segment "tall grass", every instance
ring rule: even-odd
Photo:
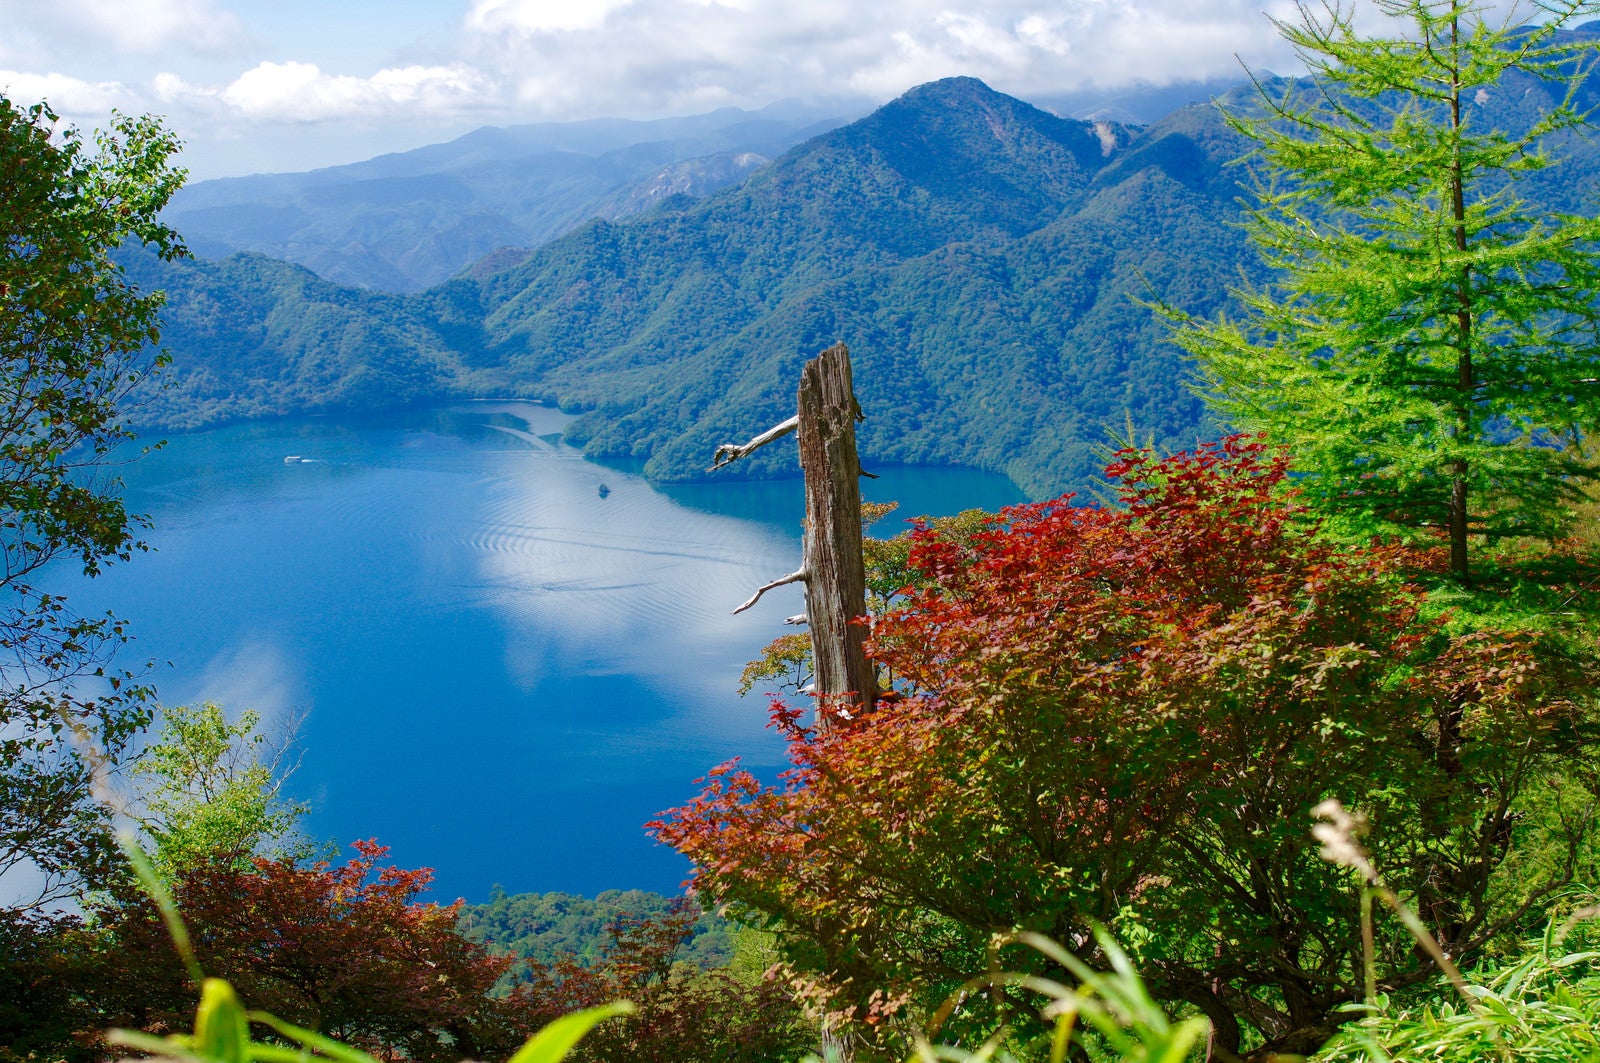
[[[1541,940],[1529,943],[1521,959],[1499,967],[1483,969],[1465,983],[1464,996],[1438,994],[1425,1002],[1396,1008],[1384,997],[1350,1008],[1364,1017],[1345,1026],[1315,1058],[1318,1063],[1471,1063],[1502,1058],[1522,1063],[1600,1063],[1600,949],[1569,947],[1566,943],[1578,919],[1600,916],[1600,909],[1589,907],[1564,924],[1551,923]]]
[[[1017,986],[1039,992],[1047,1001],[1040,1012],[1051,1025],[1049,1063],[1064,1063],[1075,1039],[1085,1056],[1129,1063],[1183,1063],[1210,1030],[1207,1020],[1195,1016],[1174,1022],[1148,993],[1131,960],[1107,931],[1097,927],[1094,934],[1112,969],[1098,972],[1050,939],[1034,933],[1022,932],[997,937],[995,947],[1013,942],[1028,945],[1071,973],[1077,984],[1070,985],[1032,975],[988,975],[968,982],[964,992],[990,987]],[[975,1053],[932,1045],[927,1036],[918,1038],[912,1057],[917,1063],[977,1063],[991,1059],[999,1063],[1012,1059],[993,1040]],[[954,996],[935,1016],[929,1028],[932,1036],[956,1004]],[[1085,1039],[1079,1031],[1093,1033]]]

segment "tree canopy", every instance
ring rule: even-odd
[[[129,773],[138,788],[132,802],[134,815],[151,847],[152,866],[169,882],[188,866],[218,861],[246,870],[255,856],[289,857],[307,855],[312,846],[299,833],[297,825],[309,806],[287,798],[281,793],[292,764],[286,764],[287,742],[274,743],[261,729],[260,714],[247,710],[231,723],[221,707],[208,701],[197,708],[178,706],[163,708],[156,740],[143,751]]]
[[[137,548],[140,520],[126,513],[110,471],[111,451],[130,437],[122,423],[128,393],[156,363],[161,297],[127,284],[112,252],[126,243],[145,244],[167,259],[184,253],[179,237],[158,216],[185,174],[169,164],[178,142],[152,118],[118,117],[90,148],[75,130],[58,128],[55,115],[43,104],[24,109],[0,99],[0,332],[0,871],[27,864],[43,875],[41,900],[69,888],[75,878],[103,873],[111,853],[100,808],[89,797],[93,765],[80,747],[91,744],[100,758],[115,759],[148,718],[143,687],[127,671],[113,672],[107,662],[125,633],[115,617],[80,617],[43,583],[47,564],[69,562],[91,575]]]
[[[226,978],[253,1007],[391,1058],[452,1063],[459,1059],[509,1055],[529,1031],[513,1004],[491,998],[490,990],[513,961],[466,939],[455,930],[460,906],[417,903],[431,880],[432,870],[378,866],[388,849],[369,840],[353,843],[356,855],[343,864],[257,859],[245,868],[228,859],[194,862],[181,869],[172,886],[178,911],[193,931],[196,957],[208,975]],[[148,898],[132,893],[111,898],[96,911],[104,949],[90,996],[108,1025],[148,1028],[155,1023],[174,1028],[192,1007],[193,991],[160,912]]]
[[[1400,27],[1397,36],[1364,36],[1351,6],[1300,7],[1301,21],[1278,25],[1312,71],[1309,79],[1263,83],[1257,107],[1231,115],[1233,127],[1253,142],[1258,181],[1246,228],[1274,278],[1237,293],[1243,313],[1204,324],[1176,311],[1177,338],[1197,359],[1207,388],[1223,413],[1240,427],[1267,430],[1292,449],[1308,500],[1327,517],[1330,532],[1401,534],[1414,542],[1448,538],[1454,575],[1469,577],[1469,543],[1477,537],[1548,536],[1560,530],[1582,482],[1595,472],[1571,459],[1563,444],[1594,428],[1600,413],[1599,219],[1555,210],[1525,191],[1587,117],[1578,96],[1597,47],[1596,37],[1565,32],[1566,24],[1596,7],[1577,0],[1538,4],[1547,20],[1531,26],[1492,22],[1486,6],[1469,0],[1374,0],[1379,11]],[[1521,107],[1490,107],[1502,95],[1523,98]]]
[[[1067,499],[1006,509],[1003,522],[980,535],[921,532],[908,562],[916,574],[902,606],[874,620],[873,655],[895,680],[899,698],[827,728],[802,727],[798,708],[774,707],[795,767],[774,787],[732,764],[712,770],[703,794],[656,825],[658,835],[694,860],[698,889],[773,917],[794,963],[828,978],[863,1029],[890,1023],[895,1000],[930,1008],[985,966],[990,935],[1018,928],[1042,932],[1091,957],[1097,921],[1131,945],[1158,998],[1198,1006],[1212,1021],[1223,1052],[1253,1041],[1278,1051],[1310,1051],[1329,1034],[1335,1009],[1358,994],[1356,897],[1348,880],[1310,850],[1310,809],[1331,794],[1371,812],[1376,856],[1455,956],[1478,949],[1583,868],[1595,816],[1595,703],[1581,669],[1550,644],[1488,635],[1452,636],[1427,615],[1425,593],[1407,582],[1400,548],[1347,550],[1316,539],[1286,482],[1288,459],[1256,439],[1236,438],[1164,460],[1128,451],[1108,471],[1121,479],[1120,508],[1081,507]],[[1429,973],[1400,935],[1380,941],[1386,985],[1404,985]],[[994,1025],[1020,1021],[1003,999],[988,1013],[974,997],[969,1021]],[[1528,851],[1562,854],[1542,864],[1525,858]]]

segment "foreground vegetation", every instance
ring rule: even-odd
[[[1128,453],[1112,468],[1125,479],[1119,508],[1085,508],[1057,502],[1008,509],[1005,522],[964,539],[928,529],[912,535],[910,598],[874,622],[873,657],[893,676],[899,697],[866,716],[809,724],[782,702],[773,710],[795,766],[776,787],[728,765],[714,771],[704,795],[656,825],[658,835],[695,860],[699,890],[769,919],[793,964],[820,977],[839,1012],[890,1055],[906,1034],[893,1019],[924,1014],[981,968],[993,933],[1016,927],[1042,933],[1101,963],[1092,927],[1106,925],[1134,952],[1154,996],[1173,1007],[1195,1007],[1212,1022],[1214,1053],[1311,1052],[1333,1032],[1340,1007],[1356,998],[1361,941],[1357,891],[1308,847],[1309,811],[1328,795],[1360,795],[1377,859],[1450,954],[1470,957],[1538,922],[1554,896],[1574,882],[1594,881],[1600,724],[1587,660],[1562,633],[1456,631],[1417,582],[1429,557],[1395,547],[1341,548],[1319,538],[1287,483],[1287,460],[1258,441],[1237,438],[1163,461]],[[1385,991],[1426,982],[1435,969],[1394,927],[1375,942]],[[1002,992],[967,1006],[952,1025],[983,1038],[1003,1027],[1025,1030],[1017,1001]]]
[[[1469,984],[1446,959],[1452,985],[1403,1010],[1370,992],[1364,1018],[1344,1028],[1315,1058],[1322,1063],[1382,1063],[1404,1059],[1593,1061],[1600,1058],[1600,950],[1560,951],[1564,945],[1595,943],[1596,935],[1584,921],[1600,917],[1600,905],[1590,905],[1524,948],[1519,961]],[[1191,1017],[1174,1023],[1149,995],[1132,962],[1107,932],[1095,934],[1110,966],[1098,971],[1048,939],[1026,932],[997,936],[992,946],[1026,945],[1072,976],[1067,982],[998,969],[972,978],[933,1015],[926,1029],[912,1036],[911,1060],[1015,1063],[1018,1057],[993,1037],[975,1051],[937,1041],[939,1028],[968,992],[992,992],[1009,986],[1032,994],[1049,1034],[1034,1056],[1061,1063],[1068,1058],[1116,1063],[1174,1063],[1195,1056],[1208,1032],[1204,1018]],[[110,1044],[156,1056],[202,1063],[326,1059],[352,1063],[376,1063],[376,1057],[263,1011],[246,1011],[229,982],[204,976],[192,952],[184,957],[201,996],[191,1030],[160,1038],[136,1031],[112,1030],[105,1035]],[[794,1058],[777,1045],[724,1045],[717,1056],[702,1057],[696,1028],[669,1030],[669,1040],[655,1044],[636,1029],[602,1048],[606,1020],[637,1015],[639,1009],[624,1000],[561,1014],[535,1033],[511,1056],[510,1063],[557,1063],[574,1055],[603,1059],[751,1059]],[[1323,854],[1334,862],[1363,865],[1367,858],[1335,807],[1341,826],[1322,823]],[[179,944],[188,940],[181,918],[152,875],[146,881],[160,901]],[[836,1041],[823,1061],[810,1054],[802,1063],[830,1063],[840,1057]],[[1395,900],[1395,911],[1416,928],[1416,917]],[[1419,931],[1416,941],[1435,953],[1438,945]],[[636,986],[648,996],[659,996],[659,987]],[[1272,1056],[1283,1063],[1300,1057]]]

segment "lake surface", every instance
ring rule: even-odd
[[[167,447],[121,470],[131,511],[149,514],[153,550],[69,591],[80,610],[116,609],[138,637],[120,661],[158,660],[155,682],[168,705],[215,700],[233,712],[256,708],[274,725],[296,719],[303,759],[288,789],[313,805],[308,828],[318,838],[378,838],[400,866],[436,868],[436,897],[484,900],[495,882],[512,892],[640,887],[673,893],[687,874],[687,862],[645,836],[641,824],[696,792],[692,781],[733,755],[767,776],[781,770],[781,745],[766,728],[766,698],[736,694],[739,672],[803,605],[799,587],[782,588],[737,618],[728,613],[757,587],[799,565],[800,481],[656,488],[638,477],[589,462],[558,441],[566,416],[528,403],[482,403],[366,421],[295,420],[171,437]],[[964,470],[888,469],[865,486],[867,498],[903,503],[876,531],[888,535],[901,514],[941,514],[1021,500],[1008,479]]]

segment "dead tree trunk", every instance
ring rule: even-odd
[[[806,521],[804,539],[807,615],[811,634],[820,720],[849,709],[852,699],[863,709],[871,709],[877,693],[874,673],[864,651],[865,628],[854,621],[866,614],[859,475],[860,466],[855,437],[855,423],[863,417],[854,394],[848,349],[839,343],[805,365],[798,393],[798,443],[806,490]]]
[[[861,472],[855,440],[855,424],[863,416],[854,395],[848,349],[840,343],[805,364],[798,392],[798,415],[742,445],[719,446],[713,468],[718,468],[795,429],[805,481],[806,513],[802,567],[795,572],[766,585],[734,612],[750,608],[767,590],[789,583],[804,581],[813,657],[819,726],[826,727],[837,714],[871,708],[877,696],[875,675],[864,649],[866,630],[853,621],[866,612],[859,477]]]

